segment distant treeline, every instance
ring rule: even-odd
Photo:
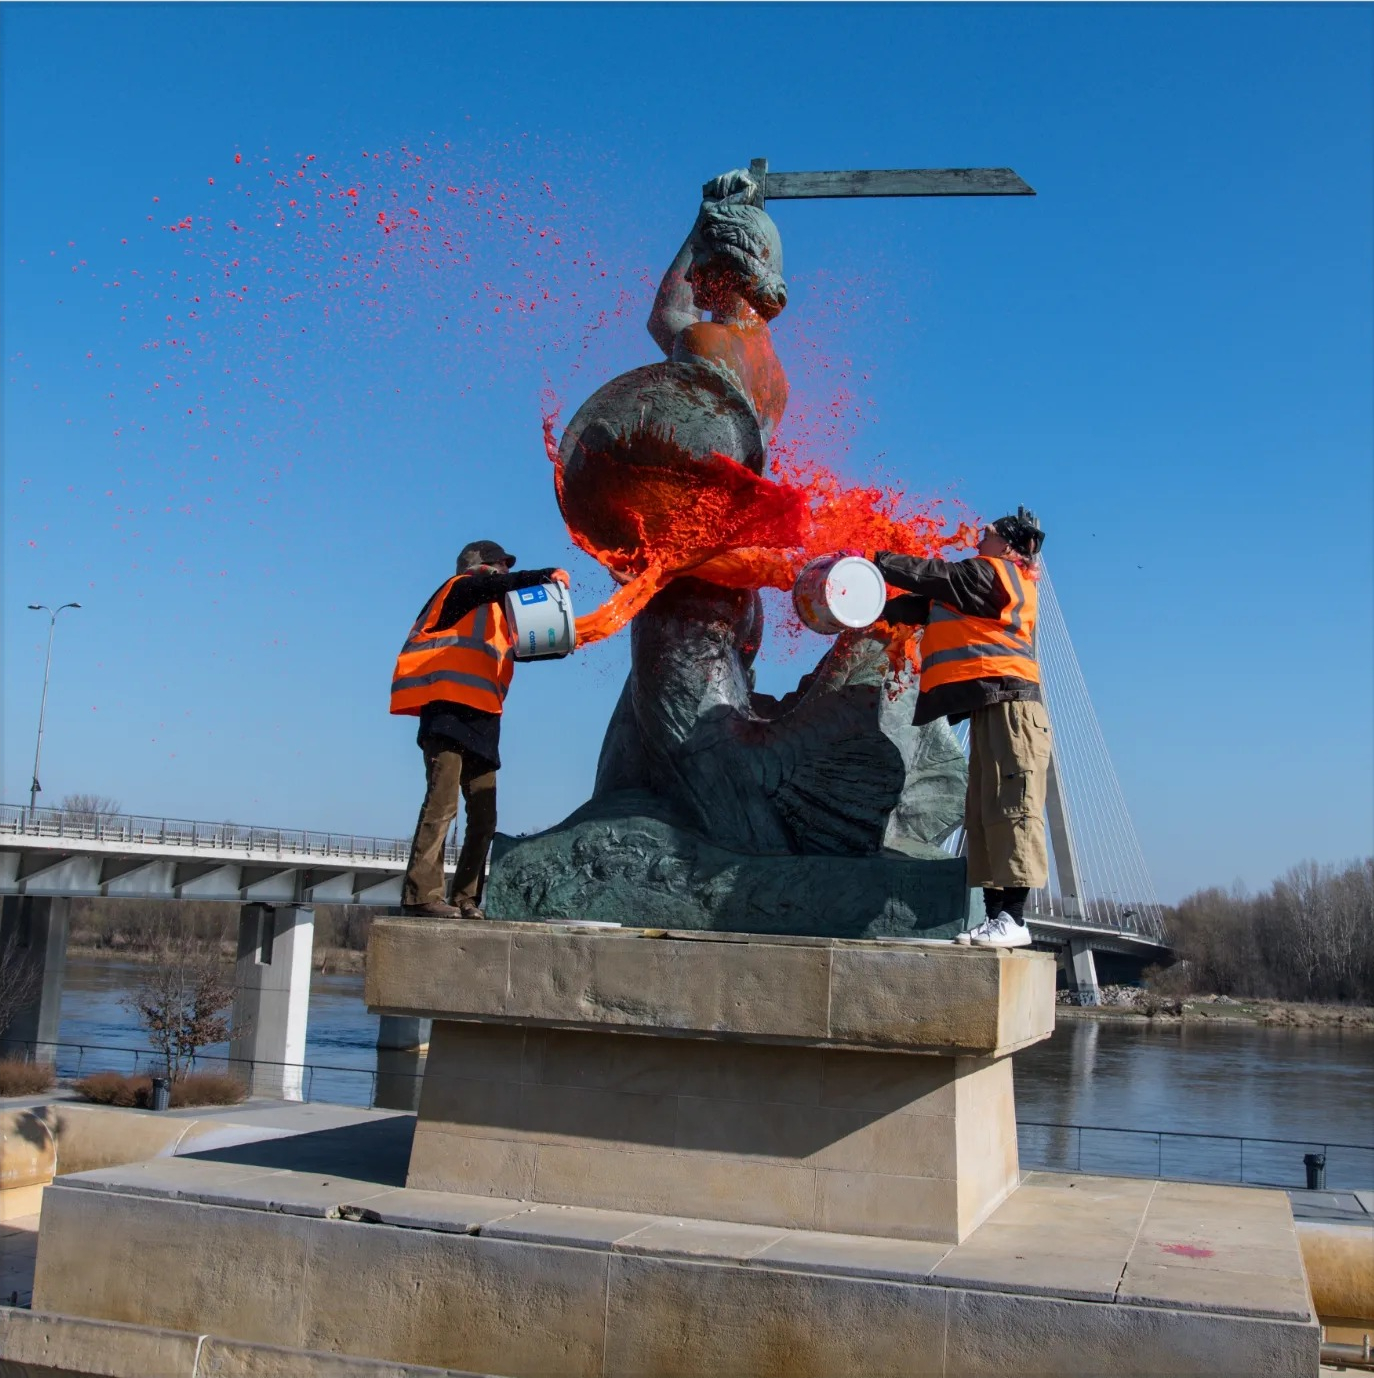
[[[240,906],[234,903],[182,900],[92,899],[74,898],[72,904],[69,941],[74,945],[143,954],[159,950],[168,931],[187,932],[211,946],[221,947],[228,953],[236,949]],[[371,922],[378,909],[368,906],[316,904],[314,947],[365,950]]]
[[[1212,888],[1192,894],[1165,915],[1166,930],[1180,961],[1153,977],[1153,988],[1175,994],[1205,993],[1280,1000],[1374,1004],[1374,857],[1340,868],[1308,861],[1292,868],[1264,892],[1253,896]]]

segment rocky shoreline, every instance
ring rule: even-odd
[[[1078,1006],[1069,991],[1058,992],[1056,1019],[1087,1019],[1166,1023],[1257,1024],[1273,1027],[1333,1027],[1374,1032],[1374,1008],[1233,997],[1222,995],[1169,996],[1131,986],[1102,986],[1100,1006]]]

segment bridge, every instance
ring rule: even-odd
[[[401,882],[409,854],[410,840],[126,815],[107,815],[5,805],[0,806],[0,894],[144,899],[209,900],[282,905],[323,903],[392,906],[400,903]],[[455,868],[458,853],[450,838],[445,857],[447,870]]]

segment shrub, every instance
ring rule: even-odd
[[[171,1106],[230,1105],[240,1103],[246,1098],[247,1092],[244,1083],[233,1074],[218,1072],[193,1072],[185,1075],[173,1084],[171,1095]]]
[[[152,1078],[146,1074],[127,1075],[114,1072],[97,1072],[73,1084],[73,1089],[84,1098],[95,1103],[115,1106],[148,1109],[152,1104]],[[237,1104],[246,1098],[246,1088],[238,1078],[227,1073],[211,1072],[192,1072],[179,1077],[172,1085],[170,1103],[173,1108]]]
[[[127,1075],[112,1071],[91,1073],[73,1084],[73,1090],[84,1099],[100,1104],[128,1107],[151,1103],[151,1078],[147,1076]]]
[[[55,1084],[55,1071],[49,1063],[31,1062],[17,1058],[0,1059],[0,1097],[40,1094],[50,1089]]]

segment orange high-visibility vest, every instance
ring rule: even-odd
[[[938,600],[932,603],[930,621],[921,638],[920,692],[926,692],[944,685],[978,679],[1015,678],[1039,684],[1040,676],[1033,640],[1038,610],[1038,586],[1013,560],[976,556],[991,564],[998,580],[1009,596],[1009,601],[997,618],[969,616]]]
[[[501,603],[483,603],[450,628],[439,629],[434,625],[454,584],[468,575],[455,575],[433,594],[416,620],[397,659],[391,687],[390,713],[396,715],[418,715],[426,704],[438,701],[461,703],[499,715],[513,676],[512,633]]]

